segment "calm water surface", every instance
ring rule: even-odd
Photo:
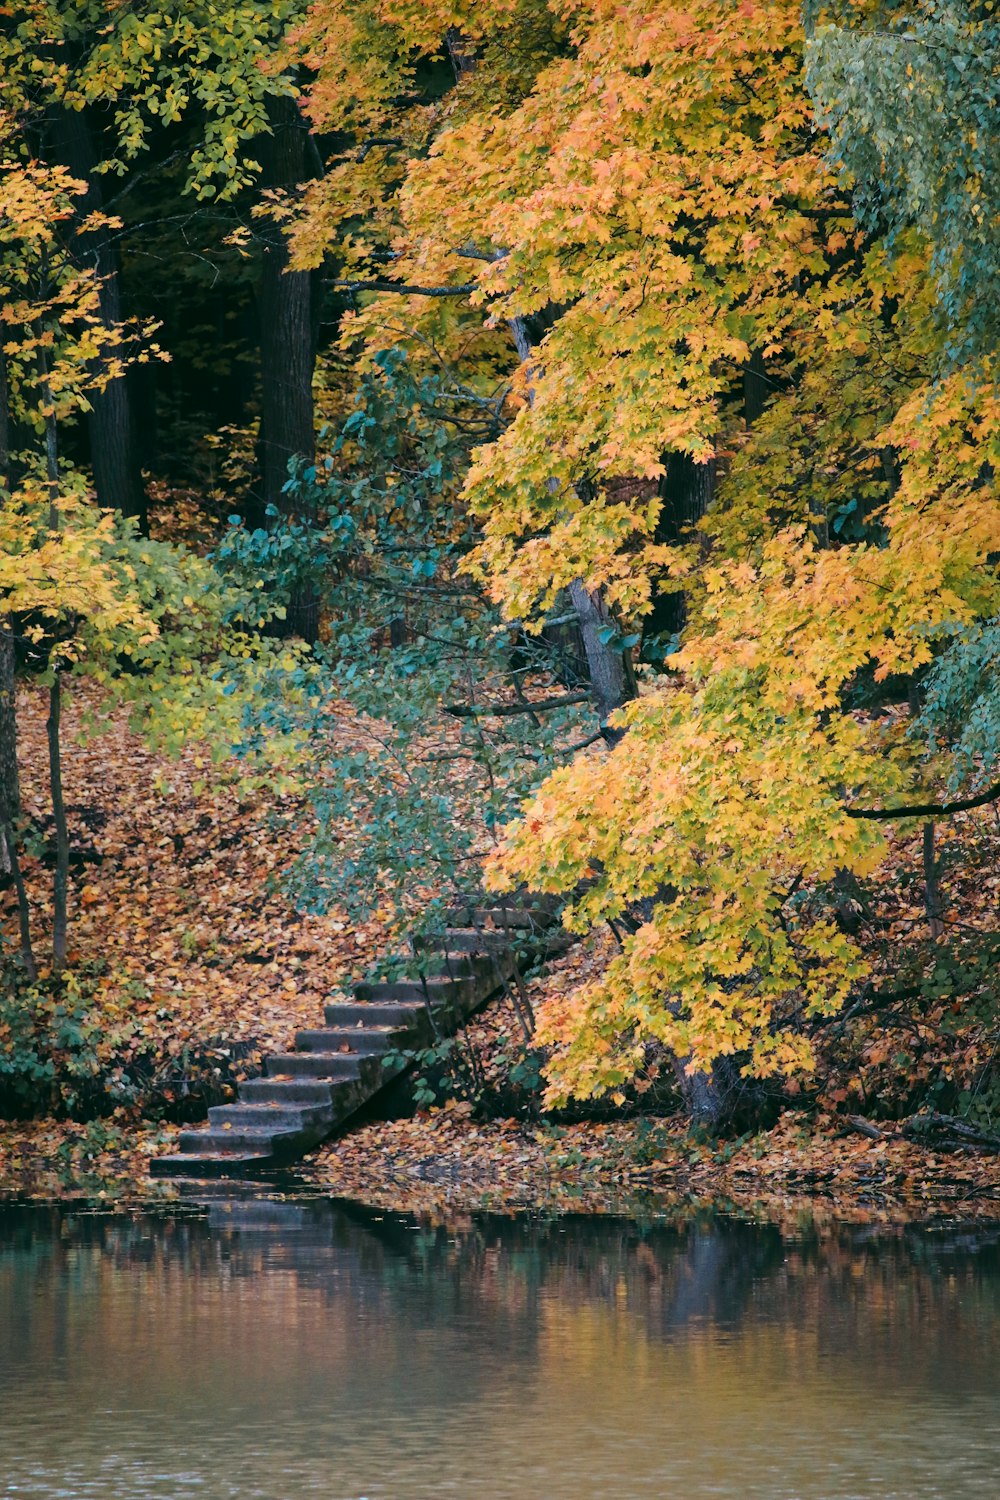
[[[1000,1252],[995,1232],[841,1231],[793,1236],[724,1219],[638,1222],[604,1217],[546,1221],[481,1217],[438,1228],[336,1202],[217,1201],[200,1213],[130,1216],[0,1206],[0,1496],[25,1500],[427,1500],[453,1496],[479,1500],[704,1500],[868,1500],[1000,1497]]]

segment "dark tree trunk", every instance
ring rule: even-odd
[[[21,807],[17,752],[15,658],[14,636],[9,619],[0,617],[0,825],[13,827],[18,822]],[[9,871],[9,862],[3,866]]]
[[[54,651],[50,663],[53,673],[49,694],[49,711],[47,727],[51,797],[56,839],[56,858],[53,889],[53,973],[58,977],[64,968],[67,953],[69,862],[69,837],[62,777],[61,742],[62,683],[59,660]],[[42,377],[41,393],[48,409],[45,421],[46,476],[49,494],[49,529],[56,533],[61,524],[59,483],[60,473],[57,420],[51,406],[47,352],[43,350],[39,354]]]
[[[687,453],[671,453],[666,460],[666,472],[660,482],[662,508],[654,537],[658,543],[676,544],[685,538],[690,528],[705,515],[714,493],[715,483],[715,462],[698,463]],[[658,592],[654,597],[653,608],[645,623],[646,637],[680,634],[686,622],[686,604],[683,590]]]
[[[697,463],[689,454],[672,452],[666,458],[666,472],[660,483],[662,509],[656,532],[656,541],[666,543],[678,543],[705,514],[714,495],[716,474],[715,462]],[[744,420],[751,427],[762,414],[772,386],[766,372],[762,352],[755,350],[744,367],[742,380]],[[660,593],[655,597],[653,611],[647,619],[645,629],[647,636],[680,634],[686,622],[686,605],[683,591]]]
[[[613,644],[608,632],[615,629],[615,621],[610,613],[602,590],[590,591],[582,578],[570,583],[568,592],[576,617],[576,626],[586,659],[587,673],[603,736],[611,747],[623,737],[623,731],[610,726],[607,721],[612,713],[636,696],[637,688],[629,650]],[[530,364],[534,344],[533,331],[524,318],[516,317],[508,323],[521,364]],[[534,403],[533,379],[530,370],[527,391],[529,403]],[[580,494],[585,494],[585,486],[580,485]]]
[[[680,1091],[691,1120],[692,1125],[714,1131],[720,1126],[724,1114],[723,1093],[716,1076],[717,1068],[713,1067],[712,1072],[687,1072],[688,1059],[674,1057],[674,1070]]]
[[[744,419],[748,427],[752,426],[762,415],[769,390],[769,384],[765,371],[763,355],[760,350],[754,350],[743,370],[743,385]]]
[[[90,393],[91,411],[88,417],[90,457],[98,504],[137,519],[142,530],[148,531],[148,512],[128,371]],[[56,160],[87,185],[87,192],[78,201],[78,211],[81,217],[103,206],[101,179],[95,171],[99,157],[86,111],[62,110],[55,112],[51,127],[51,150]],[[100,313],[104,328],[113,329],[121,325],[123,315],[118,251],[109,229],[100,228],[75,239],[73,251],[79,264],[95,270],[100,280]]]
[[[316,280],[310,273],[289,270],[288,240],[280,223],[264,220],[260,316],[261,417],[258,456],[259,479],[257,524],[263,524],[268,507],[309,520],[299,501],[284,491],[293,457],[312,462],[315,450],[312,384],[316,353]],[[313,174],[308,129],[294,100],[281,98],[268,104],[272,134],[261,139],[262,187],[272,189],[292,189]],[[317,637],[319,604],[312,590],[303,590],[291,603],[286,628],[310,641]]]
[[[16,826],[20,817],[20,794],[16,738],[16,694],[14,636],[8,619],[0,616],[0,873],[7,875],[18,875],[16,845]]]
[[[637,684],[629,650],[614,646],[607,633],[616,623],[600,590],[593,594],[579,578],[572,583],[569,590],[585,652],[592,693],[600,719],[603,735],[610,749],[622,741],[628,731],[607,724],[610,714],[637,696]],[[686,527],[703,516],[714,492],[715,463],[696,464],[688,455],[671,455],[661,493],[665,502],[656,540],[679,540]],[[675,1076],[693,1124],[716,1131],[731,1117],[739,1092],[738,1067],[729,1059],[720,1059],[709,1073],[687,1073],[690,1057],[674,1058]],[[661,611],[662,622],[652,628],[679,630],[683,623],[683,595],[663,595],[653,608]],[[528,362],[534,346],[524,319],[511,319],[511,330],[520,360]],[[631,930],[651,919],[655,899],[646,898],[626,914]],[[677,1015],[681,1001],[667,998],[666,1008]],[[676,892],[664,892],[666,899],[675,899]],[[529,382],[528,400],[534,399]]]
[[[939,866],[936,854],[935,835],[935,825],[933,821],[928,821],[923,824],[922,846],[925,899],[925,908],[931,937],[935,940],[943,935],[944,930],[942,897],[939,880]]]
[[[0,844],[0,870],[9,875],[12,868],[12,832],[20,816],[20,793],[16,746],[16,699],[14,634],[10,618],[0,613],[0,827],[8,831]],[[0,506],[5,503],[13,486],[11,467],[11,425],[6,359],[0,347]]]
[[[12,419],[10,407],[10,395],[6,356],[0,339],[0,499],[14,487],[11,471]]]
[[[457,27],[450,27],[446,34],[446,44],[456,82],[460,81],[462,77],[475,70],[476,64],[476,58],[467,41]]]
[[[53,890],[53,972],[58,976],[64,968],[67,954],[69,862],[69,837],[62,777],[61,746],[61,724],[62,690],[61,676],[57,671],[49,693],[49,712],[47,727],[51,795],[55,828],[56,856]]]
[[[716,1058],[710,1071],[688,1074],[686,1070],[689,1059],[674,1059],[675,1074],[692,1124],[716,1135],[734,1127],[741,1129],[757,1126],[766,1119],[770,1105],[763,1084],[755,1078],[743,1078],[741,1070],[745,1058],[738,1055]]]
[[[16,834],[11,824],[0,825],[0,853],[2,857],[1,865],[10,876],[14,887],[18,911],[21,960],[28,980],[33,983],[37,978],[37,970],[32,943],[30,903],[19,860]]]

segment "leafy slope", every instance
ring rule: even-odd
[[[937,847],[946,934],[935,944],[927,935],[920,834],[893,835],[890,856],[859,915],[859,940],[873,964],[872,987],[882,993],[916,991],[890,1003],[860,1004],[818,1036],[819,1067],[786,1093],[787,1109],[773,1131],[717,1148],[691,1141],[680,1120],[587,1122],[564,1126],[473,1118],[467,1101],[401,1121],[366,1125],[320,1151],[306,1169],[312,1183],[327,1190],[424,1209],[481,1204],[600,1207],[636,1193],[716,1195],[786,1207],[803,1196],[822,1199],[832,1211],[893,1216],[942,1212],[994,1213],[1000,1185],[996,1154],[946,1150],[903,1136],[899,1122],[936,1103],[990,1129],[994,1114],[996,1029],[984,994],[990,975],[959,997],[940,976],[962,945],[994,927],[1000,891],[1000,824],[989,809],[954,820]],[[75,971],[92,977],[91,1019],[105,1063],[127,1070],[153,1051],[162,1108],[206,1068],[220,1092],[227,1074],[252,1066],[260,1050],[283,1045],[298,1026],[315,1021],[327,993],[378,954],[385,937],[375,921],[357,930],[339,916],[300,916],[271,883],[294,852],[271,824],[288,806],[244,797],[224,772],[201,765],[195,751],[172,763],[148,752],[116,714],[98,737],[82,743],[67,735],[66,776],[74,828],[73,954]],[[134,1111],[88,1125],[49,1122],[0,1129],[0,1184],[30,1193],[144,1192],[145,1159],[168,1143],[171,1129],[138,1124]],[[575,947],[529,984],[533,1005],[572,997],[610,958],[607,938]],[[28,690],[21,706],[25,810],[40,820],[46,803],[44,699]],[[506,1000],[473,1021],[464,1040],[479,1048],[490,1081],[500,1084],[519,1037]],[[43,905],[50,873],[37,855],[25,864],[32,891]],[[852,1115],[876,1122],[881,1140],[858,1135]],[[11,896],[2,907],[5,938],[13,938]],[[85,693],[73,703],[71,729],[89,704]]]
[[[316,1023],[329,990],[378,950],[377,924],[356,930],[335,912],[323,917],[298,915],[282,891],[279,878],[292,853],[280,833],[281,815],[293,810],[288,800],[243,794],[231,776],[190,749],[174,762],[152,753],[129,731],[123,715],[114,713],[98,736],[81,741],[76,732],[95,701],[86,686],[75,695],[67,717],[64,776],[74,847],[70,965],[89,990],[89,1021],[104,1034],[99,1046],[102,1063],[127,1073],[151,1052],[163,1105],[185,1088],[184,1050],[200,1053],[226,1076],[234,1051],[249,1067],[261,1052],[285,1046],[296,1028]],[[24,813],[45,836],[48,799],[44,696],[28,689],[18,706]],[[37,912],[36,949],[44,966],[50,878],[43,853],[25,860],[26,880]],[[13,894],[6,890],[0,908],[5,943],[16,944]]]

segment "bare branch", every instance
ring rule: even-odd
[[[460,718],[470,718],[496,716],[504,717],[541,712],[590,701],[590,693],[575,693],[552,698],[509,704],[458,704],[444,705],[444,711],[452,716]]]
[[[334,288],[355,291],[368,291],[387,292],[402,295],[414,295],[430,297],[441,297],[464,296],[477,289],[476,283],[469,283],[456,286],[445,286],[427,287],[400,283],[379,279],[362,281],[336,280],[330,283]]]
[[[505,258],[509,251],[502,249],[484,250],[470,243],[460,247],[452,247],[452,253],[458,257],[493,263]]]
[[[846,808],[846,815],[851,818],[881,821],[917,817],[931,817],[948,816],[955,813],[984,806],[1000,799],[1000,781],[977,796],[943,803],[929,803],[906,805],[890,808],[874,809]]]

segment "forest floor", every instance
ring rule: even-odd
[[[71,954],[77,1006],[49,1119],[0,1124],[0,1192],[34,1197],[172,1198],[184,1188],[147,1178],[148,1157],[169,1150],[179,1125],[150,1122],[149,1114],[197,1115],[266,1051],[285,1047],[296,1029],[317,1022],[325,998],[364,969],[381,950],[385,931],[375,919],[358,929],[336,912],[320,917],[297,914],[280,890],[294,806],[242,793],[238,781],[189,752],[174,763],[149,752],[117,713],[95,739],[73,734],[90,702],[85,689],[68,711],[64,771],[73,835]],[[394,1121],[367,1121],[315,1153],[287,1186],[427,1213],[477,1209],[604,1210],[682,1199],[716,1202],[783,1218],[797,1212],[876,1220],[1000,1217],[1000,1154],[980,1148],[942,1149],[904,1134],[902,1122],[932,1104],[992,1126],[997,1040],[994,1011],[934,997],[849,1015],[823,1039],[817,1077],[789,1094],[773,1129],[712,1143],[689,1135],[679,1115],[582,1121],[486,1119],[468,1098]],[[932,943],[927,935],[919,835],[898,841],[876,896],[861,917],[878,984],[897,980],[901,954],[918,977],[940,963],[945,943],[996,927],[1000,861],[1000,828],[988,813],[956,822],[938,851],[948,932]],[[27,690],[19,710],[24,804],[44,836],[47,793],[43,697]],[[506,1001],[497,1001],[467,1028],[460,1047],[476,1051],[488,1082],[502,1092],[504,1071],[518,1051],[517,1022]],[[606,962],[605,938],[574,946],[529,983],[533,1003],[575,986]],[[116,1071],[121,1079],[138,1078],[142,1099],[86,1124],[60,1118],[95,1080]],[[44,970],[49,867],[43,838],[24,866],[35,907],[37,955]],[[4,1056],[23,1046],[0,1002],[0,1087]],[[8,950],[16,935],[13,896],[0,892],[0,923]],[[35,1019],[51,1041],[68,1019],[55,1008]]]
[[[75,685],[64,715],[63,775],[71,838],[69,966],[100,1037],[95,1038],[100,1062],[135,1074],[160,1103],[182,1108],[185,1091],[209,1089],[214,1075],[220,1088],[263,1053],[282,1049],[295,1029],[315,1023],[332,988],[363,970],[382,940],[378,921],[355,927],[337,912],[321,917],[296,912],[282,890],[280,877],[289,864],[288,824],[297,812],[293,799],[247,792],[233,772],[207,764],[195,749],[174,760],[154,753],[129,729],[125,713],[115,710],[96,737],[81,737],[82,725],[99,700],[87,683]],[[23,811],[44,837],[50,835],[44,693],[25,689],[19,697],[18,719]],[[52,861],[46,849],[32,853],[22,860],[34,915],[36,957],[43,980],[47,971]],[[0,929],[6,950],[16,950],[16,914],[11,890],[0,896]]]

